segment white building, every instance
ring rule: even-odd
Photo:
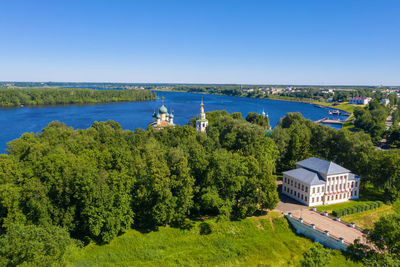
[[[206,115],[204,111],[204,107],[203,100],[201,102],[200,117],[197,121],[196,119],[196,130],[202,132],[206,133],[206,129],[208,125],[208,120],[206,119]]]
[[[349,99],[349,103],[352,104],[366,105],[367,104],[373,99],[369,97],[352,97],[350,98]]]
[[[312,206],[325,205],[343,202],[353,199],[358,199],[359,197],[360,177],[352,173],[348,170],[332,162],[313,157],[296,163],[296,169],[284,172],[283,173],[282,193],[308,206]]]

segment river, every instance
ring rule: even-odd
[[[105,104],[86,105],[52,106],[5,108],[0,108],[0,154],[5,152],[7,142],[20,137],[24,132],[33,132],[38,133],[52,121],[56,120],[63,122],[67,125],[77,129],[84,129],[90,127],[94,121],[102,121],[113,120],[121,124],[124,129],[146,128],[148,124],[152,121],[152,112],[159,107],[162,101],[160,97],[165,96],[164,102],[170,112],[172,108],[174,115],[174,124],[185,125],[191,117],[195,117],[199,112],[201,99],[203,98],[205,111],[225,110],[230,113],[235,112],[241,112],[244,118],[250,112],[255,112],[260,113],[264,110],[268,115],[270,119],[272,127],[276,126],[280,118],[289,112],[301,112],[304,117],[308,119],[315,120],[325,117],[339,118],[344,119],[344,116],[328,116],[328,109],[324,109],[318,108],[311,104],[305,103],[263,99],[246,98],[205,94],[199,94],[175,92],[165,92],[159,91],[157,94],[159,99],[151,101],[139,102],[129,102]],[[340,125],[330,125],[331,127],[340,128]]]

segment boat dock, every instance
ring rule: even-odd
[[[317,123],[335,124],[344,124],[345,122],[345,120],[335,119],[330,119],[325,117],[325,118],[320,119],[315,121]]]

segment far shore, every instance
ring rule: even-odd
[[[274,97],[272,98],[260,98],[258,99],[272,100],[285,101],[290,102],[294,102],[312,104],[316,104],[326,106],[326,108],[336,109],[339,110],[344,111],[351,114],[349,117],[351,117],[351,116],[353,112],[345,109],[345,108],[337,106],[333,106],[331,103],[309,100],[289,99],[281,97]],[[206,94],[219,95],[226,96],[228,95],[220,94],[215,94],[207,92],[192,92],[184,91],[169,89],[152,89],[152,91],[156,91],[175,92],[182,92],[191,93],[202,94]],[[252,97],[244,96],[234,96],[237,97],[246,97],[250,98]],[[340,103],[342,104],[340,105],[348,103],[346,101],[345,103]]]

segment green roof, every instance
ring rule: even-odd
[[[163,104],[159,109],[159,113],[164,114],[168,113],[167,112],[167,109]]]
[[[195,121],[201,121],[206,122],[207,121],[208,123],[208,120],[206,119],[199,119]]]

